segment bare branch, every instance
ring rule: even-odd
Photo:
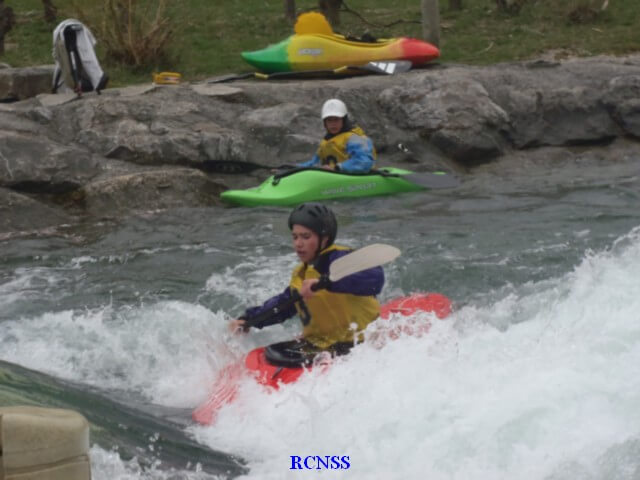
[[[295,21],[296,17],[296,9],[295,0],[284,0],[284,15],[287,20],[291,22]]]
[[[387,24],[380,24],[371,22],[364,18],[361,14],[356,11],[352,9],[342,0],[342,10],[355,16],[361,20],[365,24],[373,27],[380,28],[388,28],[395,25],[400,24],[406,23],[421,24],[421,21],[405,20],[401,19]]]
[[[44,18],[46,22],[51,23],[55,23],[57,18],[57,9],[54,4],[52,0],[42,0],[44,8]]]

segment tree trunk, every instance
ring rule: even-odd
[[[51,0],[42,0],[44,8],[44,18],[46,22],[51,23],[55,23],[57,18],[57,9]]]
[[[440,43],[440,23],[439,4],[439,0],[421,0],[422,22],[423,36],[424,40],[438,47]]]
[[[462,0],[449,0],[449,10],[462,10],[463,6],[462,5]]]
[[[4,38],[6,34],[11,30],[15,23],[15,17],[12,8],[4,5],[4,0],[0,0],[0,55],[4,54]]]
[[[319,0],[319,7],[321,11],[327,18],[330,24],[335,27],[339,25],[340,23],[339,11],[342,4],[342,0]]]
[[[296,11],[295,0],[284,0],[284,11],[285,19],[289,20],[291,22],[295,21],[296,17]]]
[[[496,0],[496,3],[499,10],[503,11],[508,13],[515,14],[519,13],[521,9],[528,0]]]

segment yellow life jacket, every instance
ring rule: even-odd
[[[337,164],[341,163],[347,160],[349,156],[346,150],[346,145],[349,139],[352,135],[356,135],[367,138],[364,132],[358,125],[349,130],[338,134],[328,139],[323,139],[321,142],[317,151],[317,155],[322,165],[329,165],[333,167]],[[374,147],[372,153],[373,159],[375,163],[377,155]]]
[[[303,331],[304,338],[319,348],[324,349],[337,342],[354,342],[354,334],[365,329],[367,325],[379,316],[380,304],[374,296],[363,296],[344,293],[329,292],[328,290],[318,290],[311,298],[304,300],[304,305],[296,304],[296,308],[301,318],[310,317],[309,323],[304,326]],[[300,290],[304,279],[320,278],[321,274],[311,265],[302,263],[295,268],[291,277],[290,288]],[[321,255],[334,250],[350,250],[346,247],[333,245],[320,252]],[[358,340],[362,341],[362,335],[358,335]]]

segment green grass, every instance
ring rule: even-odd
[[[442,28],[441,37],[442,61],[482,64],[533,58],[545,51],[559,49],[576,55],[621,54],[640,51],[640,11],[637,0],[611,0],[608,9],[591,21],[577,24],[570,22],[568,13],[579,4],[601,5],[601,0],[530,0],[517,16],[498,12],[494,0],[464,0],[464,11],[448,11],[448,0],[440,0]],[[283,0],[169,0],[169,10],[175,30],[167,61],[137,71],[105,61],[98,37],[98,55],[114,86],[150,81],[152,71],[180,71],[187,80],[195,80],[216,74],[252,70],[240,58],[240,51],[258,49],[285,38],[292,33],[292,26],[283,18]],[[362,15],[371,25],[365,23],[352,13],[341,12],[342,24],[337,30],[341,33],[358,36],[366,32],[378,37],[421,36],[420,0],[346,0],[347,6]],[[5,4],[14,8],[18,23],[5,39],[7,50],[0,60],[13,66],[26,66],[52,63],[51,50],[51,33],[54,26],[43,22],[41,0],[5,0]],[[59,19],[78,16],[70,0],[53,0],[59,11]],[[317,7],[317,0],[297,0],[298,11],[307,11]],[[82,0],[82,9],[97,12],[103,0]],[[382,26],[399,20],[406,21],[390,27]]]

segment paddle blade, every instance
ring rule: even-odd
[[[248,73],[236,74],[230,74],[218,76],[207,80],[206,83],[211,84],[220,83],[224,83],[233,81],[255,77],[256,72],[246,72]]]
[[[398,248],[384,244],[373,244],[368,246],[361,248],[332,262],[329,269],[329,279],[332,281],[337,281],[349,275],[378,266],[385,264],[393,260],[399,256],[401,252]]]
[[[214,423],[220,409],[234,400],[237,394],[244,369],[243,361],[241,361],[228,365],[220,371],[210,392],[209,398],[192,412],[192,419],[197,422],[204,425],[210,425]]]
[[[460,186],[460,181],[455,176],[442,172],[435,172],[431,173],[413,173],[399,176],[407,181],[428,189],[439,189],[454,188]]]
[[[387,61],[374,61],[358,67],[348,67],[351,68],[358,69],[374,73],[390,75],[409,71],[412,67],[412,62],[405,60],[391,60]]]

